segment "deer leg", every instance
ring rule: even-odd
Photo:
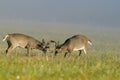
[[[26,47],[27,49],[27,56],[30,56],[31,49],[29,44],[28,43]]]
[[[83,50],[86,55],[86,52],[85,47]]]
[[[68,53],[69,52],[65,52],[64,59]]]
[[[27,48],[27,56],[30,56],[30,53],[31,49],[29,48]]]
[[[82,50],[79,50],[79,57],[81,54]]]
[[[14,48],[11,44],[11,46],[8,46],[7,50],[6,48],[6,55],[9,55],[10,53],[15,47]]]
[[[10,53],[10,47],[12,47],[11,43],[8,41],[7,40],[8,46],[8,48],[6,50],[6,55],[7,55],[9,51]]]
[[[64,56],[65,58],[68,53],[69,53],[69,57],[70,55],[73,51],[72,49],[67,49],[67,51]]]

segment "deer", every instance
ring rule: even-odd
[[[11,34],[7,34],[3,37],[3,41],[7,41],[8,47],[6,50],[6,55],[9,55],[11,51],[15,49],[17,47],[21,47],[27,49],[27,55],[30,56],[30,53],[32,49],[38,49],[43,51],[44,53],[45,51],[44,52],[45,45],[44,38],[41,43],[39,40],[38,40],[30,36],[24,34],[18,33],[13,33]]]
[[[60,46],[58,41],[58,43],[55,41],[51,41],[55,43],[55,48],[56,46],[55,51],[55,56],[59,53],[64,52],[65,53],[64,56],[65,58],[67,54],[70,53],[74,52],[75,51],[79,51],[79,55],[80,57],[82,50],[86,55],[86,48],[88,44],[91,45],[92,45],[92,41],[87,37],[84,35],[78,34],[80,35],[75,35],[65,40],[66,41],[62,44]]]

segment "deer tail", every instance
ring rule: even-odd
[[[92,46],[92,41],[90,40],[88,40],[88,44]]]

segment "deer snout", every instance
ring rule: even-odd
[[[58,53],[62,52],[61,49],[56,49],[55,52],[55,57]]]
[[[46,53],[50,47],[48,46],[44,46],[43,48],[43,52]]]

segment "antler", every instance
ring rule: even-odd
[[[47,46],[48,45],[51,43],[55,43],[55,47],[59,46],[59,41],[57,42],[53,40],[51,40],[47,42]]]
[[[45,43],[45,41],[43,37],[42,42],[44,45]]]

